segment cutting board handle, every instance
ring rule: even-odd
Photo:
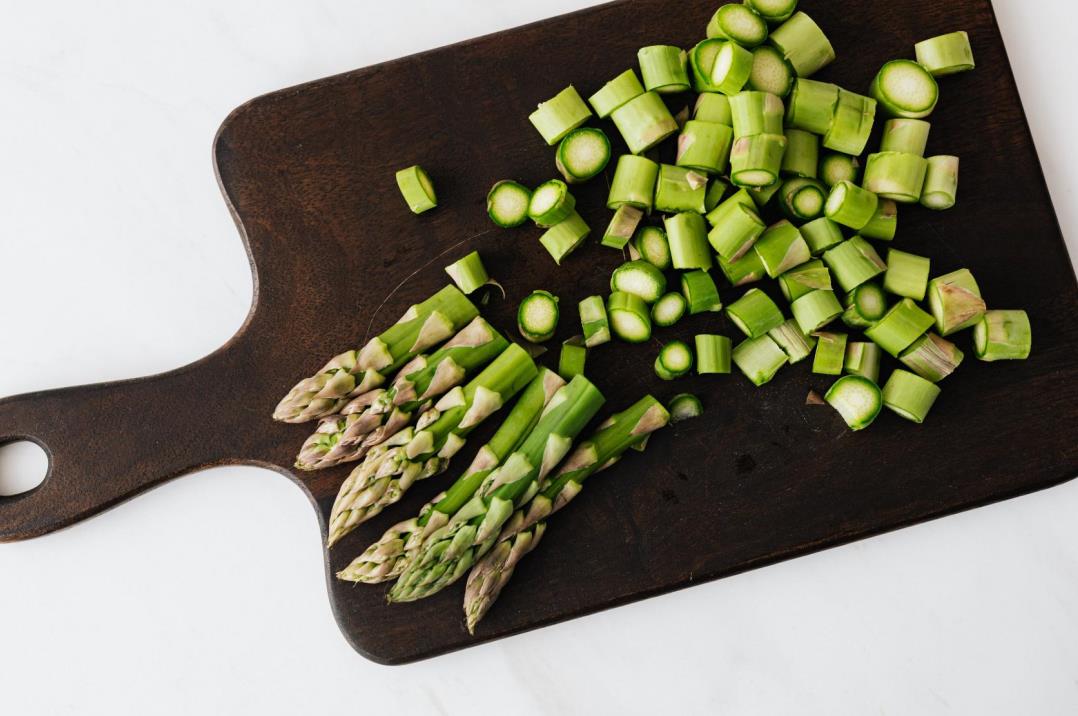
[[[242,382],[229,384],[234,362],[220,353],[173,372],[146,378],[25,394],[0,400],[0,444],[27,439],[42,447],[50,459],[47,475],[40,485],[20,495],[0,498],[0,541],[13,541],[42,535],[82,520],[165,481],[204,466],[240,461],[240,455],[249,455],[243,432],[234,428],[257,408],[246,404],[242,397],[253,395]]]

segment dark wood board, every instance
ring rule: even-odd
[[[927,425],[918,428],[886,412],[868,432],[850,433],[831,409],[803,405],[807,390],[828,386],[804,364],[782,370],[773,383],[757,391],[740,376],[662,384],[650,369],[658,344],[603,347],[588,360],[612,410],[651,390],[663,398],[687,389],[703,396],[707,416],[671,428],[587,488],[584,496],[552,522],[542,548],[528,557],[473,639],[461,627],[461,584],[419,604],[387,606],[381,588],[344,584],[327,575],[335,615],[346,637],[361,654],[386,664],[411,661],[727,575],[1060,483],[1078,471],[1078,288],[1046,189],[991,7],[986,0],[862,2],[858,0],[807,0],[802,5],[827,30],[841,59],[818,76],[855,89],[866,87],[875,69],[887,59],[911,54],[914,41],[961,27],[970,32],[979,70],[942,81],[942,101],[933,118],[930,152],[962,155],[959,207],[942,213],[903,208],[896,247],[933,257],[933,275],[965,266],[974,271],[991,306],[1027,308],[1033,321],[1034,353],[1027,362],[985,364],[971,359],[948,381]],[[176,476],[212,465],[244,463],[268,466],[297,481],[315,504],[322,527],[346,466],[310,475],[290,472],[294,452],[311,427],[271,423],[271,408],[291,385],[338,351],[355,346],[446,282],[442,265],[476,247],[510,294],[484,311],[498,326],[512,331],[515,302],[535,287],[560,292],[565,310],[559,340],[576,332],[575,300],[603,290],[619,255],[590,241],[559,270],[537,244],[537,229],[494,230],[483,211],[485,194],[494,180],[511,177],[533,185],[554,175],[552,155],[526,120],[531,108],[572,81],[587,95],[634,62],[637,47],[658,42],[689,46],[699,38],[715,3],[637,0],[615,3],[262,96],[238,108],[222,125],[213,151],[221,186],[249,252],[255,279],[254,305],[246,324],[221,350],[181,370],[137,380],[29,394],[0,400],[0,442],[28,437],[50,453],[49,477],[30,493],[0,500],[0,540],[25,539],[70,525]],[[401,504],[350,535],[326,557],[328,575],[450,482],[447,475],[417,485]],[[392,179],[396,168],[422,163],[436,180],[441,207],[418,218],[407,212]],[[599,233],[610,217],[602,205],[607,183],[601,178],[577,191],[582,213]],[[696,316],[660,335],[686,337],[706,329],[734,334],[722,316]]]

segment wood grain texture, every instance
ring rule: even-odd
[[[911,55],[914,41],[957,28],[969,30],[979,71],[943,80],[928,151],[963,157],[959,207],[943,214],[903,207],[896,247],[933,258],[933,276],[964,266],[974,271],[991,307],[1028,309],[1033,323],[1034,352],[1027,362],[984,364],[970,358],[947,383],[927,425],[919,428],[886,412],[868,432],[851,434],[832,410],[803,405],[806,392],[828,386],[804,364],[782,370],[773,383],[758,391],[739,376],[662,384],[650,369],[658,344],[604,347],[589,356],[589,369],[614,411],[650,390],[663,397],[688,389],[708,405],[706,417],[671,428],[587,488],[585,495],[552,522],[542,548],[527,558],[473,639],[461,626],[461,584],[418,604],[387,606],[380,588],[340,583],[330,576],[385,530],[449,483],[453,474],[418,484],[400,505],[355,531],[327,556],[327,579],[334,610],[345,636],[363,655],[386,664],[407,662],[720,577],[1062,482],[1078,471],[1078,288],[1053,212],[990,4],[985,0],[866,2],[817,0],[803,4],[831,36],[840,59],[818,77],[863,89],[885,59]],[[484,196],[495,179],[514,178],[532,186],[554,175],[553,157],[526,119],[534,105],[573,81],[585,96],[634,62],[637,47],[662,42],[688,47],[700,37],[715,3],[638,0],[615,3],[266,95],[237,108],[221,127],[213,149],[220,182],[249,252],[255,279],[254,307],[243,329],[220,351],[178,371],[132,381],[22,395],[0,401],[0,441],[30,438],[48,451],[51,471],[42,485],[25,495],[0,499],[0,540],[26,539],[72,524],[181,474],[212,465],[247,462],[267,466],[292,477],[311,497],[323,525],[346,467],[293,476],[290,462],[311,426],[279,425],[268,418],[277,400],[298,379],[341,350],[355,346],[445,283],[443,265],[476,247],[510,296],[483,311],[497,326],[511,333],[516,302],[535,287],[559,292],[566,308],[558,340],[578,332],[573,304],[582,296],[603,292],[620,255],[590,242],[558,269],[537,243],[538,229],[495,230],[485,215]],[[408,213],[392,180],[395,169],[421,162],[436,182],[441,207],[418,218]],[[583,216],[599,234],[611,215],[602,206],[608,182],[601,178],[576,191]],[[694,316],[661,336],[684,337],[706,331],[735,332],[720,316]],[[474,435],[472,449],[494,428]]]

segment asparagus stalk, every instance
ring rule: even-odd
[[[585,481],[592,475],[613,465],[631,447],[638,446],[652,434],[669,423],[672,415],[653,397],[648,395],[623,412],[611,416],[589,439],[578,445],[562,467],[527,504],[517,509],[505,524],[494,547],[477,562],[468,576],[464,602],[467,629],[473,633],[477,624],[489,610],[511,577],[519,561],[538,544],[551,515],[563,508],[581,492]]]
[[[350,399],[380,386],[385,380],[385,375],[398,369],[421,352],[447,339],[478,315],[478,310],[455,286],[449,285],[422,303],[411,306],[395,324],[361,348],[344,352],[334,357],[316,374],[297,383],[278,404],[273,415],[275,420],[293,423],[305,422],[338,412]]]
[[[368,453],[363,463],[354,469],[344,482],[331,510],[327,546],[331,546],[362,522],[381,512],[385,507],[398,501],[414,482],[440,473],[446,469],[452,456],[462,448],[469,433],[529,383],[538,374],[534,362],[520,346],[512,344],[473,380],[463,387],[458,386],[445,395],[418,419],[415,427],[405,428]]]
[[[430,356],[417,356],[400,371],[389,389],[370,392],[357,398],[343,408],[341,415],[323,419],[319,427],[304,443],[294,465],[301,470],[317,470],[360,459],[367,451],[407,425],[415,411],[430,400],[443,394],[463,381],[467,375],[490,362],[508,346],[508,342],[483,317],[477,317],[439,350]]]
[[[470,466],[452,486],[425,506],[417,516],[393,526],[336,576],[342,580],[368,583],[378,583],[391,580],[400,575],[418,552],[425,539],[431,532],[444,526],[452,515],[471,498],[497,466],[516,448],[537,423],[543,409],[565,382],[550,370],[542,368],[525,390],[490,441],[478,451]]]
[[[415,601],[432,595],[454,582],[493,547],[501,529],[515,509],[526,502],[568,452],[575,437],[604,403],[603,395],[584,376],[577,376],[551,399],[538,423],[521,445],[489,477],[486,484],[439,529],[430,534],[420,552],[406,569],[387,595],[390,602]]]

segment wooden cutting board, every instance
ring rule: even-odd
[[[804,405],[808,389],[826,390],[829,380],[811,374],[807,362],[783,369],[772,384],[757,390],[739,375],[661,383],[650,368],[659,344],[606,346],[592,353],[588,366],[613,411],[651,390],[661,397],[693,390],[707,403],[706,417],[673,427],[591,483],[578,501],[553,521],[541,548],[527,558],[473,639],[461,626],[461,584],[417,604],[387,606],[381,588],[340,583],[331,576],[375,538],[448,484],[456,472],[417,485],[402,503],[356,531],[327,555],[327,584],[343,634],[363,656],[385,663],[407,662],[709,580],[1060,483],[1078,471],[1078,292],[990,4],[986,0],[862,2],[858,0],[807,0],[803,4],[832,38],[840,60],[818,76],[859,90],[886,59],[911,55],[914,41],[956,29],[969,30],[979,70],[941,81],[942,101],[934,116],[930,152],[962,155],[962,180],[958,208],[942,213],[903,207],[895,247],[932,257],[934,275],[967,266],[975,273],[991,307],[1029,310],[1035,347],[1027,362],[983,364],[971,357],[946,383],[926,426],[915,426],[887,412],[865,433],[850,433],[831,409]],[[357,346],[446,282],[442,267],[475,247],[509,294],[483,311],[496,325],[512,333],[515,304],[530,290],[543,287],[561,295],[565,309],[557,341],[579,332],[574,305],[582,296],[603,292],[620,255],[591,241],[558,269],[539,246],[537,229],[495,230],[484,212],[484,197],[493,181],[511,177],[532,186],[554,175],[553,157],[526,119],[535,105],[572,82],[587,96],[631,64],[640,45],[664,43],[689,47],[700,38],[716,2],[637,0],[615,3],[265,95],[239,107],[223,124],[213,146],[220,183],[250,256],[256,294],[248,321],[227,345],[194,365],[150,378],[22,395],[0,401],[0,442],[27,437],[45,447],[52,462],[45,482],[29,493],[0,500],[0,540],[25,539],[70,525],[176,476],[216,464],[259,464],[288,475],[311,497],[322,527],[347,466],[307,475],[291,472],[292,458],[311,426],[273,424],[269,413],[291,385],[341,350]],[[428,168],[436,183],[441,206],[419,218],[408,213],[394,183],[394,170],[415,163]],[[599,234],[610,217],[603,205],[607,182],[600,178],[577,191],[581,212]],[[659,337],[687,337],[707,329],[736,335],[723,316],[693,316]],[[494,427],[472,437],[473,450]]]

